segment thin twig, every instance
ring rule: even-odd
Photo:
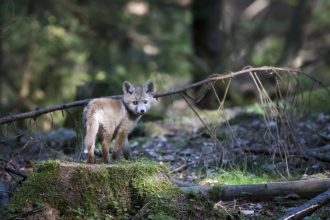
[[[17,156],[31,143],[32,139],[30,136],[30,139],[19,149],[14,153],[12,157],[9,161],[8,163],[12,163]]]
[[[133,218],[130,219],[132,220],[139,219],[143,219],[140,217],[144,217],[143,216],[147,210],[150,204],[149,202],[147,203],[139,210],[138,211]]]
[[[21,213],[17,215],[13,216],[7,219],[9,220],[21,218],[25,219],[25,217],[29,216],[44,210],[47,207],[39,207],[34,209],[33,209],[29,211],[27,211],[23,213]]]
[[[204,121],[193,106],[188,100],[186,97],[184,92],[179,93],[188,105],[190,108],[201,122],[203,125],[207,130],[212,139],[214,140],[217,145],[221,147],[222,158],[222,162],[227,156],[227,155],[224,148],[223,147],[221,143],[216,136],[212,131],[211,129]]]
[[[27,177],[28,176],[24,174],[12,169],[8,167],[4,167],[4,170],[7,172],[14,174],[23,178],[24,181]]]
[[[175,173],[180,172],[188,168],[191,164],[192,163],[189,163],[185,162],[185,163],[174,169],[170,171],[169,170],[169,174],[171,174]]]

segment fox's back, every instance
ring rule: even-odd
[[[84,118],[87,124],[88,123],[92,123],[96,121],[101,124],[113,124],[114,126],[118,126],[124,120],[127,118],[127,111],[124,105],[121,100],[106,98],[98,98],[91,101],[90,101],[88,105],[85,107],[84,112]]]

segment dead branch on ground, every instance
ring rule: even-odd
[[[306,216],[310,215],[317,210],[330,201],[330,189],[328,189],[328,190],[317,196],[308,201],[302,205],[295,208],[291,209],[282,216],[279,220],[286,220],[301,219]]]
[[[163,92],[154,94],[154,98],[157,98],[171,95],[181,93],[188,90],[208,83],[215,82],[220,80],[229,79],[236,76],[244,74],[249,74],[259,72],[269,73],[286,72],[299,72],[299,69],[274,67],[268,66],[262,67],[255,67],[257,68],[251,67],[245,68],[239,71],[223,74],[215,74],[210,77],[198,82],[179,88],[171,89],[168,91]],[[0,118],[0,125],[20,120],[29,118],[36,119],[38,116],[52,112],[62,110],[62,111],[71,108],[85,105],[92,99],[87,99],[83,100],[75,101],[74,102],[63,104],[58,104],[54,106],[49,107],[40,109],[39,108],[33,111],[11,115],[11,114]],[[108,96],[111,98],[120,99],[122,95]]]
[[[278,196],[285,196],[289,194],[295,194],[302,198],[310,198],[323,192],[330,188],[330,177],[325,179],[303,180],[298,181],[278,182],[262,184],[254,184],[232,185],[210,186],[199,186],[183,187],[181,188],[183,192],[188,194],[191,193],[195,194],[200,193],[211,200],[216,201],[223,200],[230,200],[240,198],[255,200],[268,200],[271,198]]]

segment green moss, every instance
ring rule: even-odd
[[[62,202],[61,197],[58,193],[58,189],[54,183],[59,172],[59,161],[49,161],[46,163],[40,164],[40,165],[36,172],[32,173],[24,183],[24,187],[22,187],[16,192],[14,196],[11,200],[8,209],[13,212],[21,210],[28,205],[37,206],[46,202],[51,205],[56,206]]]
[[[127,168],[126,173],[128,171],[132,172],[132,178],[131,185],[133,186],[134,192],[133,192],[137,199],[141,201],[142,204],[148,204],[148,214],[150,215],[157,214],[161,212],[170,217],[175,217],[177,212],[176,209],[178,207],[173,206],[171,200],[176,197],[179,193],[179,188],[175,186],[169,181],[165,181],[163,180],[169,178],[167,175],[168,169],[166,166],[153,162],[145,160],[140,160],[123,167]],[[121,174],[125,171],[120,171]]]
[[[235,185],[242,184],[253,184],[266,183],[272,181],[277,180],[281,177],[280,176],[276,176],[265,173],[257,172],[257,174],[243,170],[238,169],[234,169],[229,171],[222,170],[215,174],[210,178],[213,182],[217,182],[223,184]]]
[[[8,208],[13,212],[21,212],[28,207],[38,205],[48,205],[59,210],[61,215],[67,219],[81,219],[79,218],[104,219],[110,217],[121,219],[126,219],[137,214],[141,208],[147,205],[147,212],[142,214],[144,217],[162,212],[166,216],[175,217],[177,211],[175,205],[170,205],[179,193],[179,189],[170,182],[167,174],[168,168],[157,163],[145,160],[140,160],[136,161],[121,161],[108,165],[101,164],[93,165],[71,163],[67,163],[56,161],[49,161],[40,165],[39,169],[35,173],[31,174],[11,200]]]

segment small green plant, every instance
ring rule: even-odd
[[[69,206],[70,212],[72,212],[75,217],[83,217],[84,215],[84,210],[82,208],[78,208],[74,209],[70,207]]]
[[[227,171],[223,170],[213,175],[210,179],[214,182],[216,182],[222,184],[230,184],[234,185],[243,184],[256,184],[269,182],[280,179],[280,177],[278,176],[267,174],[266,173],[254,174],[253,173],[238,169],[233,169],[235,170]]]
[[[150,214],[148,215],[148,219],[153,220],[174,220],[176,219],[172,217],[167,215],[167,214],[163,212],[160,212],[156,214]]]

